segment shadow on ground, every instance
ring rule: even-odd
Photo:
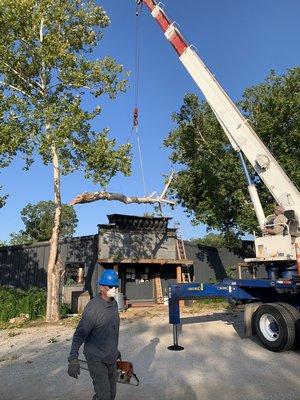
[[[300,371],[299,352],[275,353],[270,352],[248,339],[242,339],[232,326],[238,322],[233,323],[234,318],[223,313],[214,315],[182,318],[182,329],[179,342],[186,348],[181,352],[173,352],[166,350],[172,339],[172,329],[165,318],[142,319],[132,322],[126,321],[122,323],[120,337],[120,348],[123,358],[133,362],[135,370],[141,381],[140,386],[136,388],[128,385],[118,385],[117,400],[202,400],[299,400],[300,387],[299,378]],[[57,338],[58,342],[49,343],[49,333],[43,328],[38,329],[35,334],[29,335],[27,342],[12,349],[11,353],[20,354],[18,358],[0,363],[0,400],[89,400],[92,396],[92,387],[88,373],[83,370],[78,380],[70,379],[66,372],[68,354],[73,330],[62,326]]]

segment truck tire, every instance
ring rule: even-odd
[[[256,333],[263,346],[269,350],[276,352],[288,351],[292,348],[295,342],[295,336],[296,338],[294,319],[290,311],[278,303],[268,303],[260,306],[254,314],[254,324]]]
[[[282,306],[288,310],[291,314],[294,320],[295,332],[296,338],[295,336],[295,341],[293,347],[295,349],[296,349],[300,348],[300,312],[293,306],[287,303],[280,302],[276,304],[278,304]]]

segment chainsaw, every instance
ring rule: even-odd
[[[134,386],[138,386],[140,382],[138,378],[134,372],[133,371],[133,365],[131,362],[127,361],[117,361],[117,383],[128,384]],[[88,370],[87,362],[84,360],[79,359],[79,361],[80,369],[89,371]]]

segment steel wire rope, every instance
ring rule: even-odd
[[[143,187],[145,197],[147,192],[146,187],[146,183],[143,164],[143,159],[140,139],[138,129],[139,122],[138,121],[138,116],[139,108],[138,110],[139,96],[140,69],[140,35],[141,25],[142,7],[142,3],[136,5],[136,12],[135,35],[135,79],[134,102],[133,125],[130,133],[135,132],[136,137],[140,168]],[[129,142],[129,137],[127,141]]]

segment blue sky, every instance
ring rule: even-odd
[[[200,55],[232,98],[237,101],[241,96],[245,88],[262,82],[272,68],[278,73],[283,73],[287,68],[299,65],[300,23],[299,25],[300,5],[299,0],[254,0],[250,1],[192,0],[164,0],[166,11],[180,26],[182,32],[189,42],[196,46]],[[162,143],[168,132],[174,128],[170,115],[181,107],[183,96],[188,92],[200,93],[146,8],[143,12],[141,27],[140,92],[139,102],[140,114],[139,132],[141,140],[147,189],[149,193],[162,190],[163,184],[162,175],[167,174],[172,168],[169,158],[169,150],[164,148]],[[107,12],[111,19],[111,26],[105,30],[104,38],[95,53],[95,58],[110,54],[128,70],[132,71],[129,90],[124,94],[119,95],[116,101],[108,101],[102,98],[85,105],[89,107],[98,104],[103,107],[103,114],[94,122],[97,128],[109,127],[111,136],[116,138],[119,144],[124,143],[129,136],[132,124],[132,110],[134,106],[135,13],[134,0],[96,0]],[[0,240],[8,240],[10,232],[18,232],[23,226],[20,217],[20,210],[27,204],[52,199],[52,167],[44,167],[38,159],[29,172],[22,171],[23,161],[18,157],[9,167],[1,171],[0,182],[4,187],[3,192],[9,194],[7,205],[0,210]],[[112,213],[120,213],[141,215],[152,210],[150,206],[125,205],[115,202],[96,202],[75,206],[79,221],[76,235],[85,235],[97,233],[97,224],[107,222],[106,215]],[[131,195],[143,195],[143,191],[135,138],[131,136],[134,157],[132,177],[126,178],[120,174],[111,181],[109,190]],[[83,178],[79,172],[62,178],[62,199],[65,203],[83,191],[94,191],[100,188]],[[178,207],[173,211],[165,208],[165,213],[181,224],[182,233],[185,238],[198,237],[205,235],[205,226],[200,225],[193,227],[182,208]]]

